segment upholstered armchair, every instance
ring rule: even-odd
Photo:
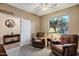
[[[60,44],[56,44],[51,41],[50,47],[51,46],[52,53],[55,53],[53,54],[60,56],[58,55],[63,56],[73,56],[77,55],[77,51],[78,41],[78,35],[62,35],[60,39],[61,40]]]
[[[36,36],[32,38],[32,45],[35,47],[40,48],[44,48],[45,46],[45,40],[44,36],[45,38],[45,33],[43,32],[37,32]]]

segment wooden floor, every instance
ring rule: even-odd
[[[7,56],[7,54],[3,46],[4,45],[0,45],[0,56]]]

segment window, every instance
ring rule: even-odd
[[[49,25],[50,23],[50,28],[54,29],[54,32],[59,33],[68,33],[68,17],[69,19],[68,15],[64,15],[66,16],[54,17],[53,16],[50,20]]]

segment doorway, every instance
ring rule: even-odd
[[[30,20],[22,19],[21,20],[21,38],[20,43],[21,41],[20,46],[23,46],[27,44],[30,44],[31,40],[31,21]]]

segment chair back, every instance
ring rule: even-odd
[[[69,44],[70,43],[74,43],[78,44],[78,35],[74,35],[73,34],[69,35],[63,35],[63,38],[67,40]]]
[[[44,37],[45,35],[45,33],[43,32],[37,32],[36,37]]]
[[[68,43],[73,44],[74,42],[75,46],[72,46],[67,49],[68,53],[67,51],[67,55],[68,55],[72,56],[77,55],[77,51],[78,43],[78,35],[65,35],[64,38],[68,40]]]

